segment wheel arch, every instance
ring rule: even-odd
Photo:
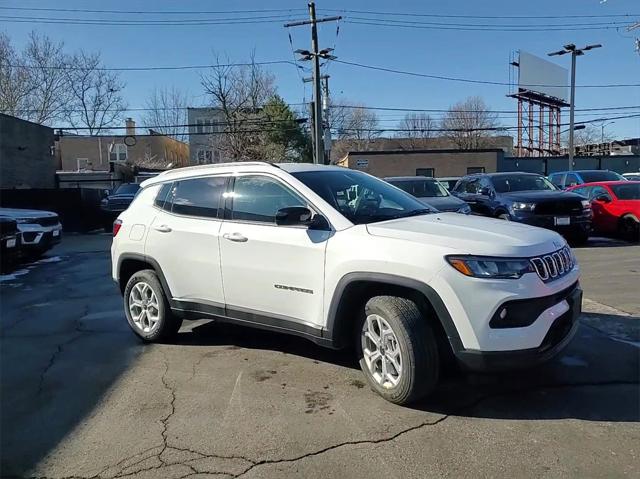
[[[415,302],[422,311],[434,313],[428,316],[435,318],[433,323],[440,340],[444,340],[452,352],[463,349],[459,335],[449,312],[440,296],[432,287],[418,280],[390,274],[363,272],[354,272],[347,274],[340,279],[334,291],[328,312],[326,332],[328,338],[336,348],[341,348],[349,345],[349,340],[354,331],[358,308],[363,307],[365,302],[371,297],[381,295],[393,295],[407,298]]]
[[[118,260],[118,283],[121,293],[124,293],[128,281],[136,272],[147,269],[153,270],[157,275],[167,298],[171,302],[173,297],[162,270],[157,261],[150,257],[145,255],[132,253],[125,253],[120,256]]]

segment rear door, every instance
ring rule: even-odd
[[[173,297],[183,303],[179,306],[188,309],[192,308],[194,303],[207,303],[218,312],[223,313],[224,303],[219,248],[219,237],[222,220],[222,201],[227,181],[226,176],[206,176],[178,181],[162,189],[156,201],[157,214],[151,225],[145,247],[145,254],[156,261],[161,268]]]
[[[293,206],[309,206],[307,201],[279,178],[261,173],[235,176],[233,190],[227,201],[228,211],[220,232],[220,240],[225,299],[229,316],[283,328],[320,328],[323,324],[323,301],[325,250],[331,232],[314,230],[298,226],[278,226],[275,222],[276,212],[281,208]]]

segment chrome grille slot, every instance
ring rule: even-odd
[[[552,281],[563,276],[571,271],[575,266],[572,255],[568,246],[566,246],[552,253],[538,257],[531,258],[530,261],[539,277],[544,282]]]

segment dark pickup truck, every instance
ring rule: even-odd
[[[587,241],[591,230],[592,213],[589,201],[577,194],[559,190],[541,175],[530,173],[511,172],[507,173],[475,174],[463,177],[456,186],[452,193],[469,204],[473,213],[527,224],[554,230],[562,234],[575,243],[583,243]]]

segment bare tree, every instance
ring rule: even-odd
[[[443,130],[443,135],[451,141],[456,146],[461,149],[476,149],[486,147],[490,145],[490,139],[494,134],[499,125],[498,116],[489,110],[483,99],[479,97],[469,97],[464,101],[456,104],[449,108],[442,119],[441,126]]]
[[[201,78],[201,83],[206,93],[210,96],[212,106],[219,109],[223,118],[222,133],[218,146],[227,157],[235,161],[241,161],[261,158],[263,154],[261,147],[265,141],[261,131],[269,127],[269,123],[262,117],[261,110],[267,101],[276,94],[275,81],[274,76],[257,65],[252,54],[249,64],[244,66],[229,66],[228,58],[215,57],[215,65],[205,74]]]
[[[365,105],[361,103],[346,104],[343,101],[341,106],[337,108],[332,108],[332,116],[334,120],[332,127],[336,130],[338,138],[342,140],[348,140],[353,147],[361,151],[367,150],[370,143],[380,135],[379,121],[377,115],[374,110],[367,109]]]
[[[100,55],[96,53],[92,54],[81,51],[72,56],[69,62],[70,67],[64,70],[66,75],[70,91],[70,108],[66,112],[65,119],[74,128],[86,130],[91,136],[107,130],[122,120],[126,105],[121,93],[125,86],[116,73],[105,71],[101,64]]]
[[[69,98],[69,91],[64,69],[67,63],[67,58],[63,51],[63,43],[56,43],[46,36],[31,32],[27,44],[22,52],[18,53],[14,50],[8,37],[0,33],[0,108],[8,113],[27,120],[43,124],[48,124],[61,118],[63,110],[67,106]]]
[[[145,125],[153,126],[153,130],[181,141],[185,141],[187,137],[187,127],[178,125],[186,125],[188,121],[187,107],[190,101],[188,96],[174,86],[169,88],[154,89],[145,102],[146,112],[143,116],[143,121]]]
[[[428,139],[433,138],[437,124],[435,120],[429,115],[425,113],[408,113],[398,124],[397,129],[401,131],[394,132],[397,138],[406,139],[410,149],[424,147]]]

